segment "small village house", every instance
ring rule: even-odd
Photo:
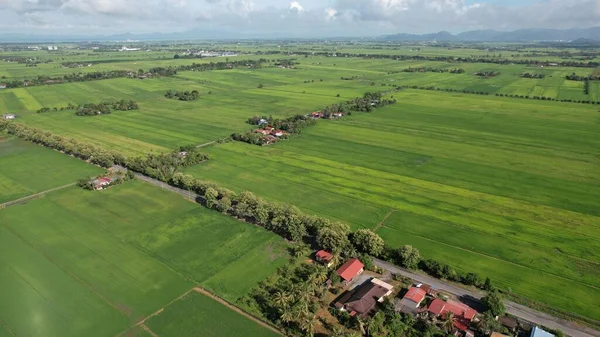
[[[333,255],[330,253],[324,250],[320,250],[316,252],[315,257],[317,261],[328,267],[328,268],[332,266]]]
[[[381,303],[388,296],[392,293],[393,288],[394,287],[378,279],[372,279],[366,282],[350,291],[338,299],[335,303],[335,307],[340,310],[347,311],[352,316],[356,316],[365,317],[376,307],[377,303]]]
[[[114,181],[112,178],[104,177],[99,177],[101,178],[97,178],[91,181],[92,187],[93,185],[94,190],[102,190],[106,188]]]
[[[363,273],[364,269],[364,264],[359,260],[355,258],[351,258],[344,263],[336,272],[341,278],[345,283],[349,283],[357,276]]]
[[[555,337],[555,335],[540,328],[536,326],[532,329],[530,337]]]
[[[7,84],[1,83],[0,84],[0,89],[4,89],[7,88]]]
[[[8,120],[12,120],[16,118],[16,115],[12,114],[7,114],[3,115],[3,118]]]
[[[427,293],[424,289],[415,287],[411,287],[408,291],[400,301],[396,303],[396,311],[402,312],[408,314],[416,316],[419,310],[419,307],[423,301],[426,297]]]
[[[513,317],[507,316],[506,315],[499,318],[499,323],[503,326],[507,328],[510,332],[515,333],[517,330],[519,325],[517,319]]]
[[[427,310],[430,314],[442,320],[448,312],[454,314],[454,325],[457,330],[465,333],[469,332],[469,324],[471,323],[478,313],[476,311],[465,304],[452,300],[444,301],[438,298],[431,302]]]

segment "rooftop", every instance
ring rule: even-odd
[[[355,276],[357,276],[362,268],[364,268],[364,264],[357,259],[356,258],[352,258],[347,261],[337,270],[337,274],[343,279],[346,281],[352,280]]]
[[[428,311],[437,316],[441,316],[448,312],[452,312],[455,316],[459,317],[463,317],[469,321],[473,319],[477,315],[476,311],[465,304],[458,302],[450,300],[446,302],[440,299],[435,299],[429,306]]]
[[[418,303],[422,302],[426,295],[426,291],[420,288],[412,287],[408,290],[408,291],[403,297],[404,299],[408,299],[416,303]]]
[[[364,284],[347,293],[347,294],[343,296],[337,301],[336,306],[343,307],[352,315],[356,314],[365,315],[371,311],[376,305],[379,299],[385,296],[389,290],[372,282],[365,282]]]
[[[548,332],[536,326],[532,330],[530,337],[555,337],[555,335]]]

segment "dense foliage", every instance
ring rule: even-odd
[[[116,110],[125,111],[132,110],[136,110],[139,108],[136,102],[130,101],[120,100],[122,101],[110,102],[103,102],[96,104],[90,103],[79,106],[76,109],[76,115],[81,116],[92,116],[106,114],[111,114],[111,109]]]
[[[166,92],[165,97],[171,99],[177,99],[182,101],[186,101],[197,100],[199,97],[199,93],[197,90],[178,92],[180,91],[174,91],[170,90]]]
[[[545,78],[545,76],[544,74],[534,73],[524,72],[526,73],[522,73],[521,76],[522,78],[537,79],[541,79]]]
[[[450,69],[446,68],[438,68],[426,67],[414,68],[410,67],[405,69],[404,68],[403,72],[413,73],[414,72],[427,72],[442,73],[461,74],[465,73],[465,70],[461,68],[454,68]]]
[[[571,73],[573,74],[568,75],[565,77],[567,80],[576,81],[583,81],[596,80],[600,80],[600,75],[592,75],[584,76],[578,75],[575,73]]]
[[[500,75],[500,72],[492,71],[478,71],[480,72],[475,72],[474,75],[487,78],[492,77],[494,77]]]
[[[242,60],[226,62],[215,62],[186,65],[182,65],[175,67],[154,67],[146,71],[142,69],[137,71],[125,70],[118,70],[90,72],[85,73],[81,72],[57,76],[53,76],[41,75],[31,79],[25,80],[15,80],[6,82],[7,88],[16,88],[29,86],[47,85],[74,82],[78,82],[117,78],[128,78],[167,76],[173,76],[179,71],[202,71],[231,69],[237,67],[260,68],[261,64],[266,63],[264,58],[259,60]]]

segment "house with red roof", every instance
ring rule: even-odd
[[[316,252],[315,257],[317,261],[327,266],[327,267],[331,267],[332,263],[333,256],[331,253],[324,250],[320,250]]]
[[[271,131],[269,131],[265,129],[256,129],[256,131],[254,132],[259,133],[265,135],[270,135]]]
[[[7,88],[7,85],[3,83],[0,83],[0,89],[4,89]]]
[[[419,311],[419,307],[428,294],[424,289],[416,287],[411,287],[408,291],[400,301],[396,303],[395,310],[401,312],[413,315],[417,315]]]
[[[433,316],[440,318],[444,318],[448,313],[452,313],[454,317],[454,326],[459,330],[465,332],[469,331],[469,324],[477,316],[478,312],[465,304],[452,300],[444,301],[440,299],[434,299],[430,304],[427,310]]]
[[[349,283],[357,276],[363,273],[364,269],[364,264],[359,260],[355,258],[351,258],[344,263],[336,272],[341,278],[345,283]]]
[[[114,180],[110,178],[106,177],[99,177],[99,178],[92,180],[91,183],[95,191],[96,190],[100,190],[104,189],[110,185]]]

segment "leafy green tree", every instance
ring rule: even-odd
[[[383,250],[385,244],[382,238],[375,233],[368,229],[360,229],[350,235],[352,243],[357,250],[368,254],[378,256]]]
[[[484,284],[483,289],[487,291],[492,291],[493,289],[493,287],[491,283],[491,279],[488,277],[486,277]]]
[[[217,210],[223,213],[227,213],[230,208],[232,204],[231,199],[228,197],[223,197],[217,201],[215,205]]]
[[[504,315],[506,309],[504,304],[502,298],[501,294],[497,291],[493,291],[489,292],[486,296],[481,299],[482,302],[485,307],[486,312],[489,312],[495,317]]]
[[[338,252],[342,250],[347,247],[349,243],[348,236],[350,229],[348,225],[342,223],[336,222],[322,227],[318,229],[317,234],[317,242],[320,247],[327,250],[334,252]]]
[[[406,245],[399,248],[396,253],[396,257],[397,263],[406,268],[411,269],[416,269],[421,259],[419,251],[415,248],[409,245]]]
[[[206,204],[208,208],[212,208],[214,206],[217,201],[218,195],[218,191],[214,188],[212,187],[210,187],[206,189],[204,196],[206,200]]]

